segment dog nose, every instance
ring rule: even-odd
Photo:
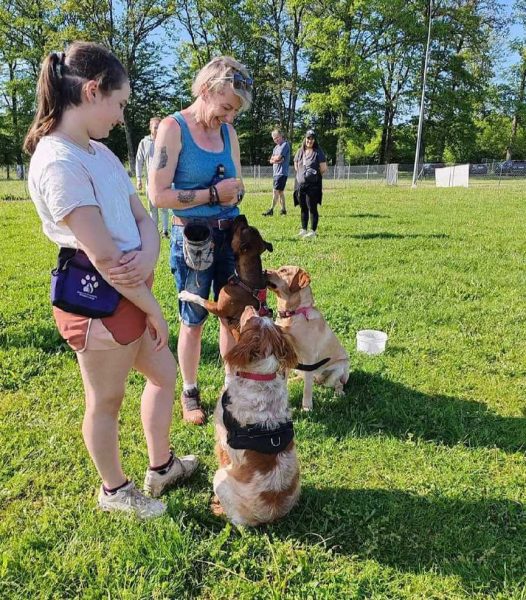
[[[257,312],[255,308],[253,306],[249,305],[245,307],[243,316],[247,319],[257,316]]]

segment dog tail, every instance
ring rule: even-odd
[[[298,363],[295,368],[296,369],[302,371],[308,371],[308,372],[317,370],[319,368],[329,362],[330,358],[331,357],[327,357],[316,363],[311,365],[309,365]]]

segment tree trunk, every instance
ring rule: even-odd
[[[382,135],[380,147],[379,164],[386,164],[387,160],[386,158],[387,154],[388,137],[389,109],[387,101],[384,110],[384,114],[382,128]]]
[[[389,114],[387,126],[386,140],[385,151],[384,159],[386,164],[390,164],[393,152],[393,125],[395,113],[395,109],[391,107],[389,110]]]
[[[129,164],[129,170],[132,176],[136,176],[135,169],[135,155],[131,133],[127,123],[127,119],[125,115],[123,120],[124,124],[124,127],[127,145],[128,156]]]
[[[526,56],[524,56],[521,68],[521,78],[519,87],[515,112],[513,116],[510,136],[509,143],[506,150],[506,160],[511,160],[512,158],[513,147],[515,143],[519,122],[519,111],[524,102],[526,89]]]

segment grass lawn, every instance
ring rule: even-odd
[[[350,353],[352,370],[345,397],[336,398],[327,390],[316,390],[313,413],[301,413],[301,385],[290,384],[304,488],[299,505],[279,524],[254,530],[234,528],[209,513],[214,465],[212,424],[199,428],[183,425],[177,404],[171,435],[177,453],[198,452],[203,464],[191,482],[168,493],[169,515],[146,524],[124,515],[108,515],[96,511],[95,494],[99,481],[80,437],[84,395],[75,359],[55,331],[48,300],[49,272],[55,260],[56,249],[44,237],[31,202],[0,201],[0,389],[0,598],[82,598],[149,599],[153,598],[258,599],[526,598],[526,499],[525,330],[526,326],[524,192],[520,187],[438,190],[355,186],[325,194],[317,241],[298,241],[299,212],[290,205],[288,217],[263,218],[260,213],[269,206],[269,193],[248,193],[243,205],[247,217],[274,246],[274,253],[263,256],[266,267],[297,263],[311,272],[316,303]],[[142,377],[132,374],[121,416],[121,446],[126,473],[141,484],[148,458],[138,415]],[[200,379],[206,409],[213,410],[224,377],[217,347],[217,320],[210,318],[205,330]],[[168,266],[169,243],[164,239],[154,289],[171,325],[171,347],[175,350],[178,327],[176,296]],[[379,328],[390,334],[386,354],[372,357],[355,352],[355,333],[362,328]],[[25,195],[23,184],[2,182],[0,194]]]

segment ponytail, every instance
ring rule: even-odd
[[[84,83],[94,79],[99,85],[99,90],[104,94],[110,94],[113,90],[120,89],[127,78],[126,70],[115,56],[105,47],[95,43],[87,42],[74,42],[65,52],[54,52],[48,55],[43,61],[37,85],[37,110],[33,122],[25,139],[23,148],[29,155],[33,154],[40,139],[49,134],[58,126],[66,108],[80,105],[82,101],[82,91]]]
[[[33,154],[37,144],[40,139],[55,129],[59,122],[64,110],[64,106],[62,90],[63,74],[63,69],[65,61],[65,54],[53,52],[44,59],[41,69],[37,85],[37,95],[38,103],[36,115],[24,142],[24,149],[28,154]]]

